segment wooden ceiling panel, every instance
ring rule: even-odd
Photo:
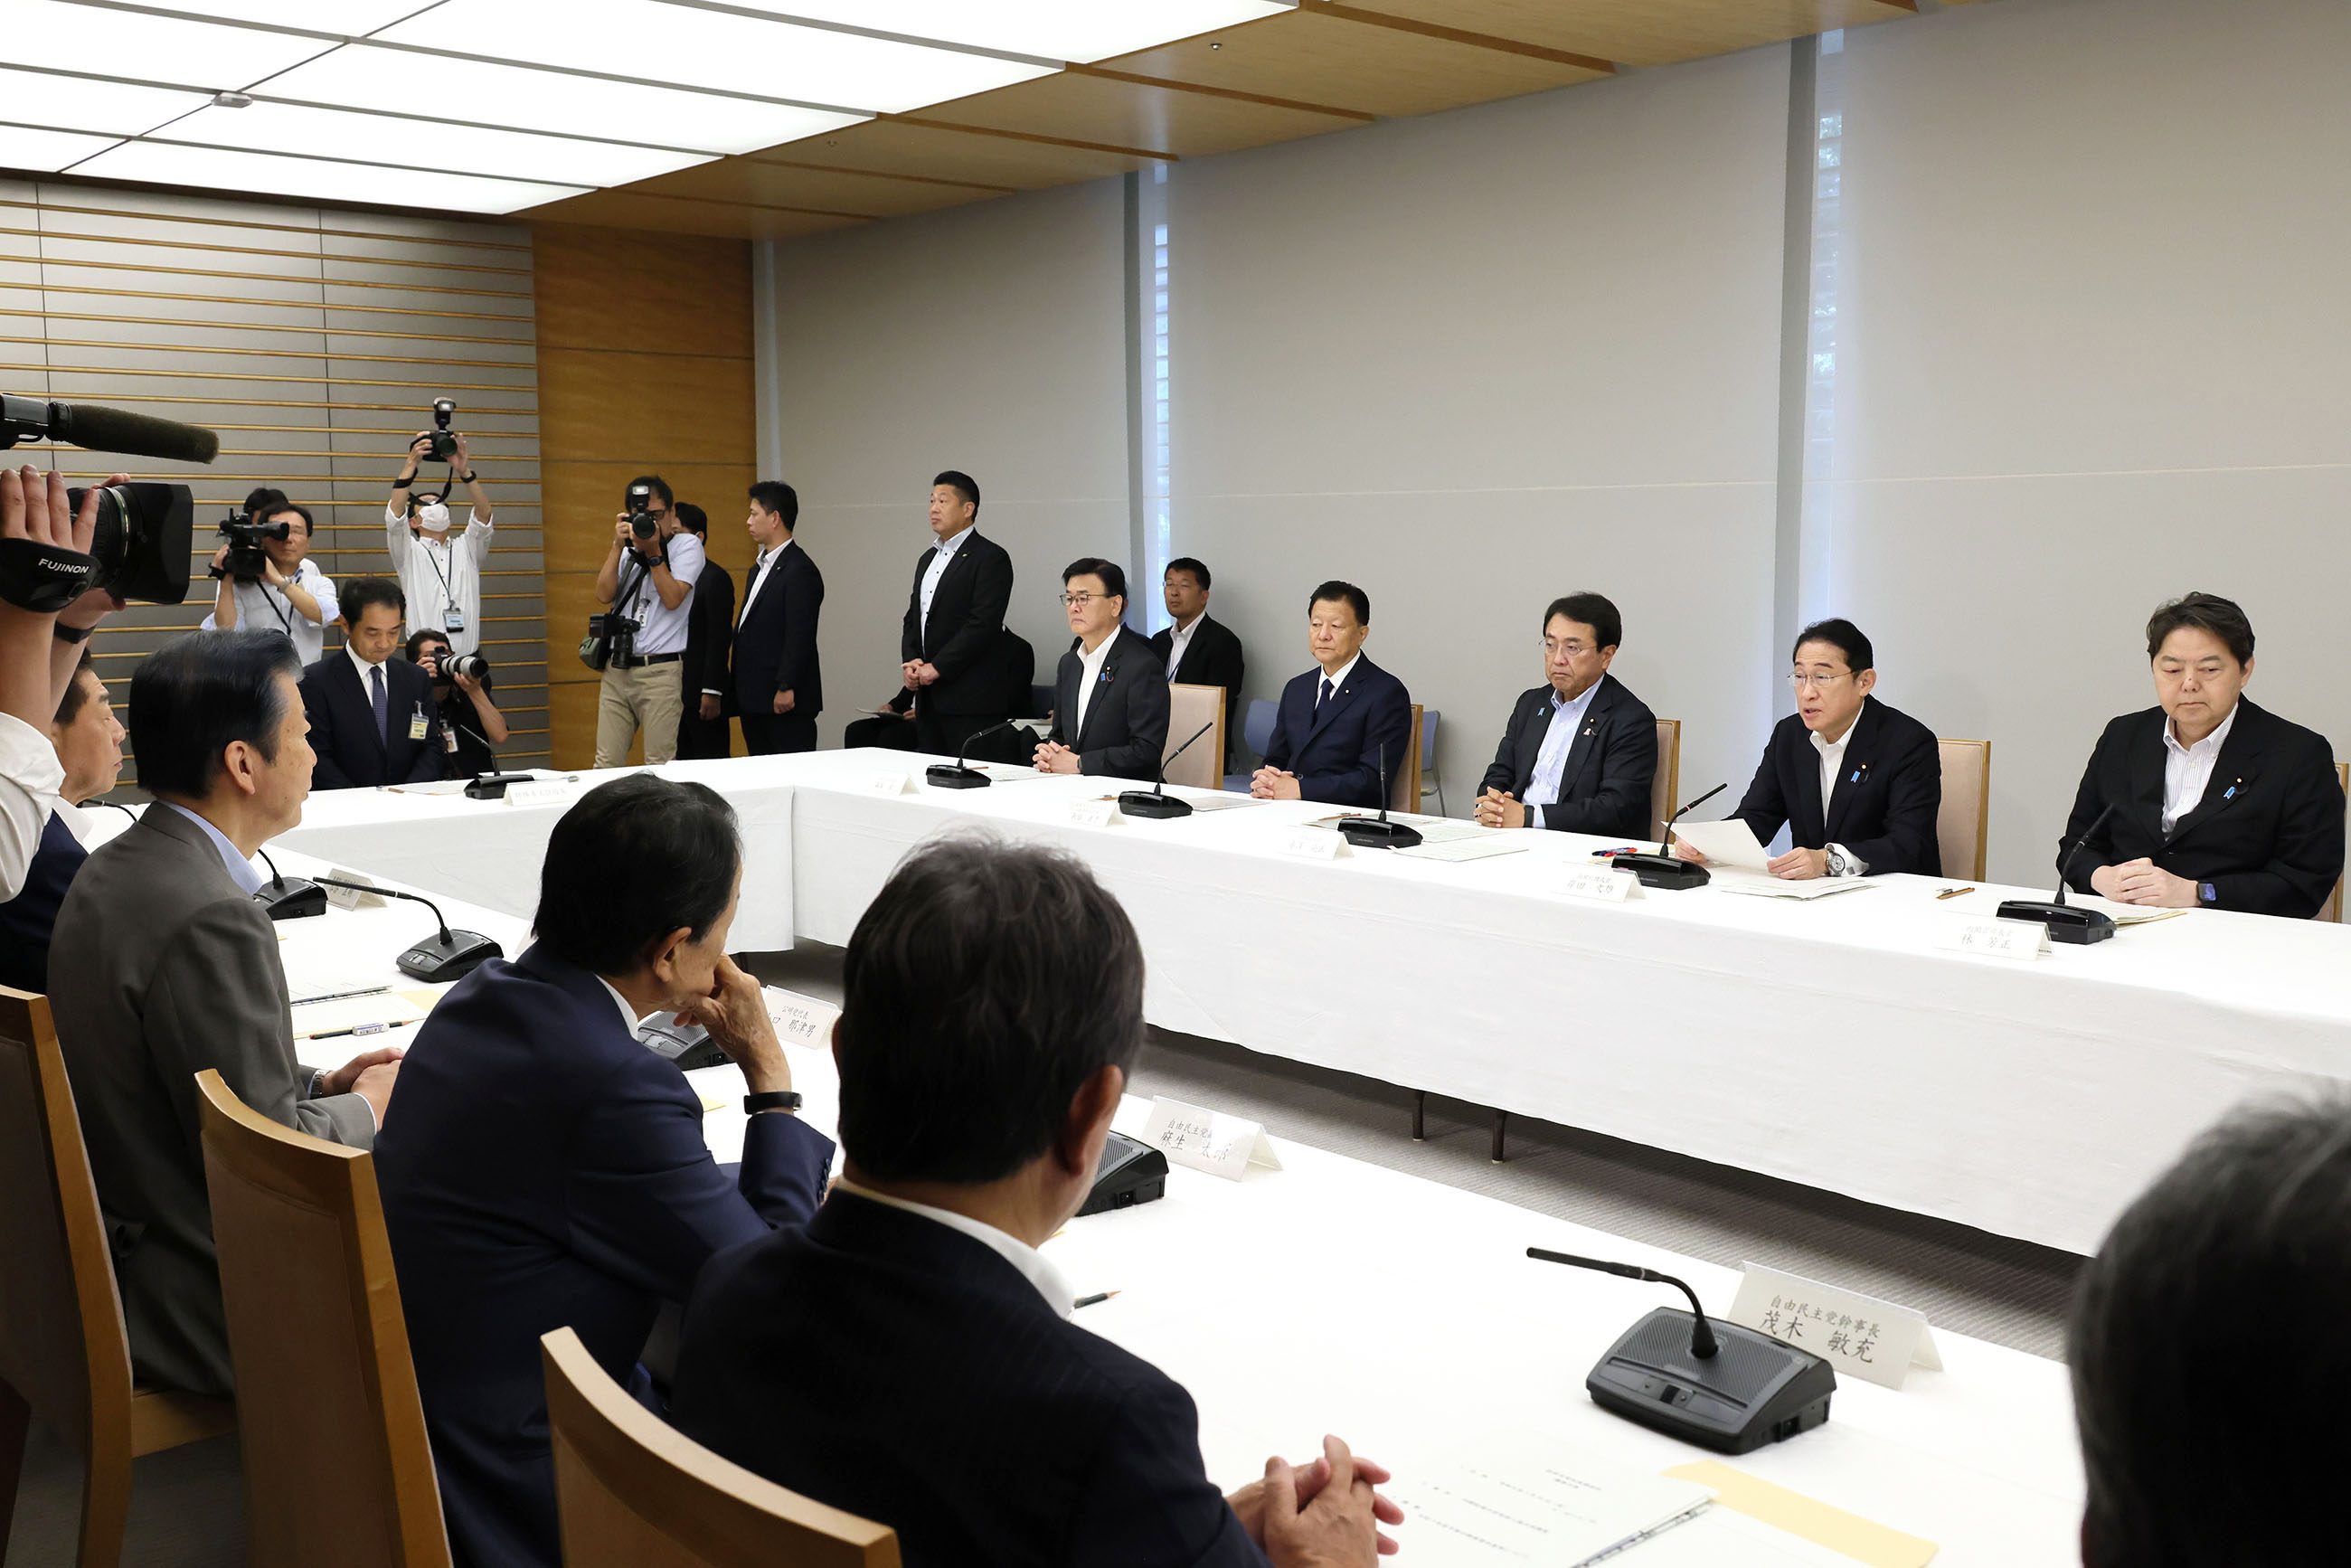
[[[1356,21],[1347,13],[1305,8],[1087,68],[1296,102],[1317,103],[1381,116],[1414,116],[1586,81],[1608,73],[1547,49],[1496,47]]]
[[[1129,152],[1201,157],[1350,128],[1369,122],[1369,114],[1280,106],[1248,99],[1181,90],[1072,70],[936,106],[904,119],[930,124],[962,125],[1048,138]]]
[[[757,239],[793,238],[855,225],[868,219],[791,212],[735,204],[645,194],[631,188],[595,191],[517,214],[526,220]]]
[[[1547,47],[1639,66],[1659,66],[1836,29],[1915,15],[1915,0],[1301,0],[1301,5],[1322,11],[1362,11],[1517,40]]]
[[[632,193],[686,197],[855,217],[876,217],[900,215],[1009,193],[1009,188],[899,178],[822,169],[749,158],[729,158],[640,182],[622,189]]]
[[[1142,157],[1001,135],[979,133],[885,118],[829,131],[753,154],[753,158],[799,162],[854,172],[957,181],[1017,189],[1043,188],[1129,172],[1147,162]]]

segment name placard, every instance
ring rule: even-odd
[[[1116,802],[1113,800],[1093,799],[1075,800],[1070,803],[1067,810],[1068,819],[1074,824],[1097,828],[1109,828],[1122,820]]]
[[[817,998],[773,986],[763,987],[763,1003],[782,1043],[823,1049],[830,1045],[831,1029],[841,1009]]]
[[[536,779],[531,781],[512,783],[507,786],[502,798],[507,807],[538,806],[559,803],[568,800],[573,793],[573,787],[569,781],[559,779]]]
[[[1280,1170],[1280,1163],[1260,1124],[1155,1096],[1143,1134],[1144,1141],[1163,1150],[1173,1162],[1238,1182],[1251,1165]]]
[[[323,885],[323,890],[329,903],[340,908],[353,911],[363,909],[387,907],[387,901],[380,894],[330,885]],[[371,878],[360,873],[336,866],[327,874],[334,880],[372,886]]]
[[[912,786],[910,775],[901,768],[874,770],[863,779],[862,787],[865,792],[880,796],[898,796],[907,792]]]
[[[1998,918],[1968,918],[1942,928],[1938,934],[1937,946],[1946,949],[2029,961],[2043,957],[2053,951],[2046,925],[2039,922]]]
[[[1940,1371],[1942,1365],[1923,1313],[1856,1292],[1748,1262],[1728,1320],[1824,1358],[1839,1372],[1898,1391],[1912,1365]]]
[[[1632,874],[1616,871],[1607,862],[1587,865],[1570,865],[1565,871],[1557,890],[1569,896],[1605,902],[1624,902],[1637,895],[1638,879]]]
[[[1283,853],[1311,860],[1329,860],[1338,858],[1348,851],[1346,841],[1334,831],[1305,826],[1290,829],[1281,845]]]

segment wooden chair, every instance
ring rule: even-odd
[[[196,1074],[203,1148],[242,1424],[249,1545],[253,1568],[286,1568],[331,1563],[341,1568],[449,1568],[450,1553],[371,1155],[288,1130],[245,1106],[213,1069]]]
[[[1167,767],[1166,783],[1213,789],[1222,786],[1225,752],[1225,689],[1219,686],[1174,683],[1169,684],[1170,715],[1163,764],[1189,740],[1189,747]],[[1211,726],[1209,732],[1192,741],[1204,726]]]
[[[1416,813],[1419,808],[1422,772],[1421,768],[1422,737],[1425,710],[1423,705],[1414,703],[1411,706],[1411,721],[1403,767],[1390,775],[1387,780],[1388,809],[1392,811]]]
[[[74,1101],[46,998],[0,988],[0,1559],[5,1551],[30,1417],[37,1416],[85,1461],[85,1483],[77,1563],[82,1568],[115,1568],[121,1555],[135,1458],[235,1430],[236,1407],[226,1402],[135,1387],[117,1280]]]
[[[1678,808],[1679,720],[1659,718],[1656,722],[1657,760],[1652,786],[1652,819],[1650,839],[1661,840],[1667,823]]]
[[[901,1557],[894,1531],[793,1493],[703,1448],[654,1417],[604,1373],[569,1327],[543,1336],[542,1346],[565,1568],[900,1568]]]
[[[2345,890],[2345,880],[2339,875],[2338,880],[2327,901],[2314,918],[2322,921],[2339,923],[2342,919]],[[2351,796],[2351,764],[2337,762],[2338,780],[2347,794]]]
[[[1941,875],[1980,883],[1985,877],[1987,862],[1991,742],[1982,740],[1938,739],[1941,772],[1941,800],[1937,824]]]

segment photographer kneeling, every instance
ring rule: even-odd
[[[405,648],[407,660],[422,668],[431,679],[444,746],[444,776],[455,778],[474,778],[498,770],[492,747],[508,739],[509,727],[492,697],[494,679],[487,663],[480,654],[455,654],[445,633],[426,629],[411,634]]]
[[[335,601],[335,585],[308,557],[315,528],[311,513],[274,489],[261,488],[247,496],[244,517],[223,527],[223,532],[240,531],[214,553],[210,569],[218,580],[214,610],[199,629],[281,634],[290,638],[303,664],[315,663],[322,656],[326,606]],[[260,533],[257,544],[248,536]]]
[[[609,1373],[626,1382],[664,1301],[684,1301],[705,1260],[720,1249],[808,1220],[820,1200],[834,1146],[793,1113],[799,1101],[757,982],[725,956],[742,878],[742,846],[734,811],[715,790],[641,772],[594,788],[555,825],[544,859],[533,946],[514,961],[492,960],[458,983],[423,1023],[402,1065],[398,1111],[375,1147],[376,1170],[451,1543],[458,1563],[556,1565],[560,1558],[538,1336],[569,1324]],[[666,1009],[702,1027],[741,1068],[749,1092],[740,1173],[722,1171],[705,1145],[703,1102],[677,1066],[638,1041],[639,1019]]]

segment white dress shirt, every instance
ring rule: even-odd
[[[956,1212],[868,1189],[843,1177],[837,1185],[840,1191],[928,1218],[981,1242],[1007,1260],[1026,1278],[1061,1318],[1067,1319],[1073,1310],[1075,1296],[1056,1267],[1038,1251],[995,1227]]]
[[[632,1039],[637,1038],[641,1022],[632,1007],[617,988],[600,976],[599,981],[619,1009],[623,1020],[626,1030]]]
[[[933,601],[937,586],[954,555],[974,530],[974,523],[936,544],[935,552],[924,576],[920,592],[921,631],[926,631]]]
[[[1067,744],[1072,750],[1076,747],[1092,696],[1100,683],[1101,674],[1110,651],[1118,637],[1118,627],[1113,627],[1092,652],[1081,653],[1081,670],[1073,724],[1067,731]]]
[[[1176,680],[1176,672],[1187,652],[1189,643],[1200,625],[1207,619],[1205,609],[1186,625],[1171,628],[1171,643],[1165,667],[1166,679],[1172,684]]]
[[[166,805],[197,825],[210,840],[219,853],[232,879],[248,896],[256,894],[267,878],[210,821],[196,812],[176,802],[167,801]]]
[[[339,613],[333,583],[311,559],[300,560],[292,580],[294,585],[311,594],[319,605],[322,620],[315,622],[294,607],[285,593],[263,580],[235,580],[232,590],[238,632],[283,634],[290,638],[303,664],[319,662],[323,653],[324,622]],[[199,626],[201,630],[218,630],[216,613],[208,613]]]
[[[648,570],[621,612],[643,623],[632,643],[632,653],[639,658],[683,652],[690,636],[694,587],[703,570],[705,556],[701,540],[691,531],[681,529],[669,537],[665,560],[672,577],[688,586],[689,591],[674,609],[664,605]],[[632,565],[624,558],[620,569],[624,577],[632,573]]]
[[[1326,674],[1318,667],[1316,673],[1315,701],[1318,706],[1315,716],[1319,717],[1319,705],[1322,700],[1321,692],[1322,683],[1327,680],[1331,687],[1331,697],[1334,700],[1339,693],[1343,691],[1353,669],[1360,661],[1359,653],[1349,659],[1335,674]]]
[[[407,601],[406,619],[410,630],[445,631],[447,608],[454,602],[463,615],[464,631],[446,632],[455,654],[477,653],[481,636],[481,574],[492,544],[493,521],[471,514],[463,534],[445,534],[439,539],[412,530],[407,517],[386,507],[388,550]]]
[[[1829,804],[1843,770],[1846,748],[1858,724],[1858,715],[1839,739],[1833,743],[1824,740],[1818,731],[1809,732],[1810,742],[1820,756],[1822,809],[1824,826],[1828,816]],[[1824,847],[1828,852],[1844,857],[1846,865],[1845,875],[1854,876],[1865,874],[1866,867],[1842,844],[1830,842]]]
[[[1601,683],[1595,681],[1573,700],[1563,699],[1555,689],[1551,693],[1552,716],[1525,793],[1531,827],[1545,827],[1542,806],[1558,802],[1566,758]]]
[[[65,772],[47,734],[10,715],[0,714],[0,902],[15,898],[22,890],[31,860],[38,852],[49,816],[60,803]]]
[[[737,619],[738,628],[747,617],[748,611],[763,585],[778,564],[783,552],[793,547],[795,541],[789,537],[774,548],[761,552],[755,562],[755,569],[746,591]]]
[[[2233,704],[2229,713],[2209,735],[2191,746],[2183,746],[2177,737],[2172,721],[2167,717],[2162,732],[2166,754],[2162,829],[2168,836],[2179,820],[2195,809],[2206,792],[2220,750],[2233,725],[2238,709]]]

